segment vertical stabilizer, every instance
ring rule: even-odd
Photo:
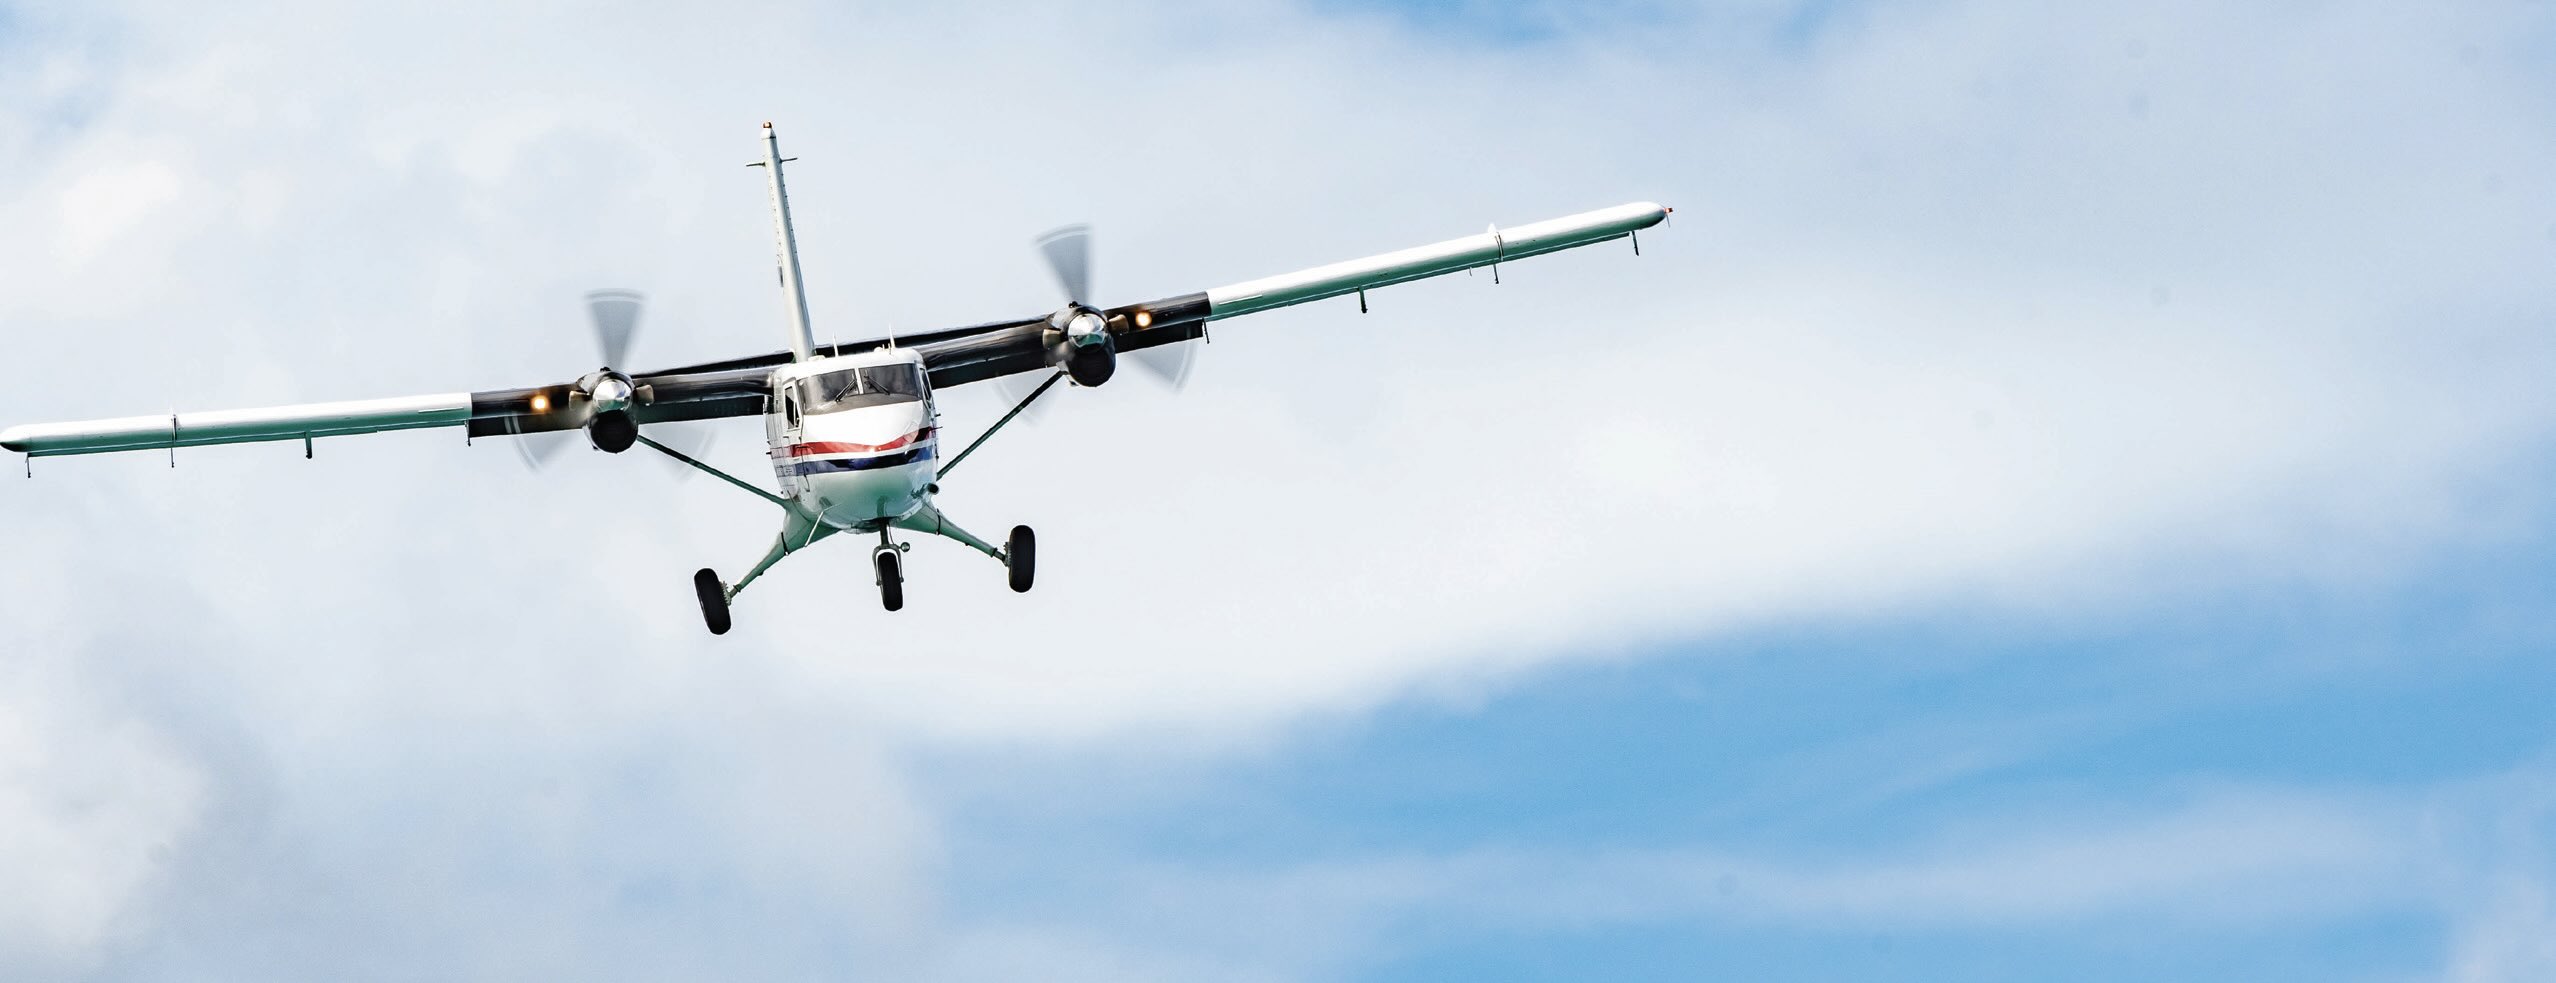
[[[791,335],[790,344],[796,360],[805,360],[811,357],[814,346],[782,167],[786,159],[779,154],[776,135],[770,122],[763,123],[764,160],[756,165],[766,168],[776,229],[777,263],[788,312]]]

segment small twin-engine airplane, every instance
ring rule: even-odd
[[[784,513],[782,531],[757,564],[731,584],[705,568],[693,578],[703,618],[712,634],[728,632],[734,598],[782,558],[838,532],[876,533],[872,564],[885,609],[902,607],[900,529],[947,537],[1003,563],[1013,591],[1028,591],[1034,579],[1035,539],[1029,526],[1015,526],[1000,548],[950,523],[935,503],[939,480],[1060,380],[1089,388],[1109,381],[1123,353],[1177,384],[1186,374],[1189,355],[1211,321],[1355,293],[1363,310],[1368,289],[1489,266],[1555,251],[1633,236],[1665,219],[1670,210],[1654,203],[1634,203],[1147,302],[1100,308],[1089,298],[1089,233],[1078,226],[1056,231],[1039,243],[1068,300],[1051,314],[878,339],[819,346],[812,335],[776,136],[767,122],[761,132],[764,168],[776,227],[779,279],[787,310],[790,350],[650,372],[622,369],[638,313],[638,297],[628,291],[600,291],[588,297],[605,364],[574,381],[529,388],[11,427],[0,435],[0,447],[35,457],[272,441],[319,438],[417,428],[464,427],[469,438],[584,431],[593,447],[614,454],[643,444],[777,505]],[[648,424],[762,415],[779,492],[774,493],[727,474],[646,435]],[[1039,371],[1048,375],[982,435],[943,465],[935,390]]]

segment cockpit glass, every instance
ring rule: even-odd
[[[838,371],[812,377],[800,383],[803,413],[820,414],[855,408],[921,400],[925,391],[920,368],[908,362]]]

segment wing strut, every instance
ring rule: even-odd
[[[790,501],[735,477],[714,467],[675,450],[643,434],[637,436],[636,441],[661,452],[682,463],[712,475],[732,485],[796,514],[800,513],[800,509]]]
[[[983,434],[970,444],[946,466],[939,469],[939,476],[944,478],[972,453],[1059,381],[1067,374],[1060,370],[1051,373],[1050,377],[1030,393]]]

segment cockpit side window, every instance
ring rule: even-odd
[[[924,397],[924,382],[918,367],[908,362],[830,372],[807,379],[799,385],[803,412],[813,415],[863,407],[917,401]]]

